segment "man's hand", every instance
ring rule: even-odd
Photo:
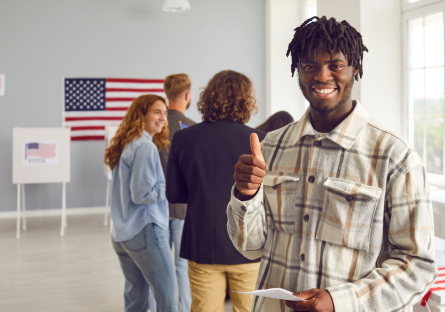
[[[257,191],[260,185],[263,181],[263,177],[265,176],[267,167],[262,154],[259,139],[256,133],[252,133],[250,137],[250,142],[252,153],[252,155],[242,155],[239,160],[235,167],[235,173],[234,175],[236,187],[241,193],[241,194],[249,197],[253,197]]]
[[[329,312],[334,312],[334,307],[332,299],[330,295],[326,290],[318,289],[311,289],[303,292],[295,293],[294,295],[307,301],[294,302],[296,301],[284,301],[284,304],[288,307],[293,309],[293,311],[306,311]]]

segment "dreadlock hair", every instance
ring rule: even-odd
[[[361,34],[345,20],[339,23],[333,18],[327,19],[326,16],[320,17],[315,16],[306,20],[301,26],[296,28],[294,36],[288,47],[286,55],[288,57],[290,53],[292,58],[291,71],[293,76],[300,63],[301,58],[315,59],[316,55],[316,51],[325,41],[327,45],[327,50],[332,60],[334,51],[338,45],[343,54],[347,57],[348,62],[348,66],[353,66],[358,68],[358,72],[355,78],[358,82],[358,75],[362,79],[363,72],[363,68],[362,64],[364,51],[369,52],[363,43]]]

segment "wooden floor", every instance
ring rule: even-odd
[[[0,311],[17,312],[29,311],[38,312],[60,312],[83,311],[102,312],[124,311],[123,296],[124,279],[116,256],[111,246],[110,238],[107,227],[103,226],[103,215],[68,216],[68,225],[65,236],[60,237],[60,217],[42,217],[28,218],[27,223],[28,229],[22,232],[22,238],[15,239],[15,219],[0,219]],[[226,311],[232,311],[230,302],[226,302]]]

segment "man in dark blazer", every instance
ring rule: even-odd
[[[191,100],[191,82],[187,74],[175,74],[167,76],[164,81],[164,88],[168,101],[168,116],[169,140],[172,141],[173,135],[177,132],[197,123],[183,115],[190,106]],[[180,246],[187,206],[186,204],[178,203],[169,203],[169,222],[170,246],[174,246],[175,254],[175,260],[176,275],[179,291],[179,301],[182,308],[181,312],[190,312],[191,306],[191,297],[188,273],[188,266],[187,261],[179,256]],[[164,148],[160,153],[161,164],[165,175],[168,161],[168,151]]]
[[[251,261],[240,254],[234,247],[228,235],[226,226],[227,222],[226,208],[234,181],[233,176],[233,168],[242,154],[250,153],[250,133],[257,133],[261,141],[266,133],[243,125],[248,121],[253,110],[256,110],[252,84],[246,76],[233,71],[224,71],[215,75],[201,94],[197,107],[203,115],[203,122],[175,133],[170,150],[166,179],[168,200],[172,203],[184,203],[188,205],[182,239],[180,256],[189,260],[189,274],[192,297],[192,312],[217,311],[223,306],[228,279],[232,304],[240,311],[250,311],[252,296],[235,293],[231,291],[251,291],[255,289],[260,259]]]

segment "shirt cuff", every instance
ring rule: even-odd
[[[349,312],[358,311],[359,309],[357,304],[356,295],[354,289],[353,284],[349,283],[345,283],[340,285],[326,288],[325,290],[328,291],[332,299],[334,307],[334,311]]]
[[[239,200],[235,195],[235,184],[232,188],[231,193],[230,205],[232,209],[241,214],[253,211],[262,204],[263,200],[263,184],[261,184],[255,196],[249,200],[243,201]]]

